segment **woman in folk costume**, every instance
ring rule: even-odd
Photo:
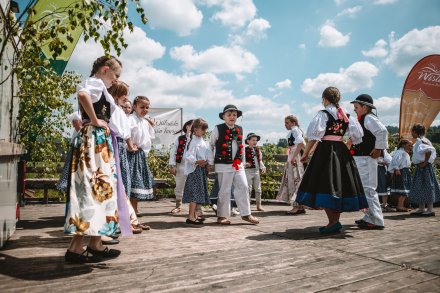
[[[318,112],[309,125],[307,131],[308,142],[301,160],[306,163],[310,152],[316,144],[315,150],[306,169],[297,193],[296,202],[314,209],[324,209],[328,218],[328,224],[319,229],[320,233],[327,234],[341,232],[342,226],[339,221],[341,212],[359,211],[368,207],[361,180],[356,165],[343,140],[344,135],[349,134],[355,144],[362,141],[363,131],[358,121],[352,117],[348,117],[339,105],[341,96],[339,90],[334,87],[327,87],[322,94],[322,102],[325,109]]]
[[[242,219],[252,224],[258,224],[259,220],[255,217],[251,215],[250,204],[248,196],[248,187],[243,163],[245,160],[243,148],[243,130],[241,126],[235,124],[238,117],[242,116],[242,111],[238,110],[236,106],[232,105],[227,105],[219,116],[225,122],[216,126],[211,133],[210,145],[213,150],[214,155],[215,170],[218,176],[220,189],[219,190],[217,206],[217,223],[223,225],[229,225],[230,208],[231,188],[234,187],[234,196]]]
[[[118,220],[123,234],[131,234],[128,212],[122,184],[116,184],[120,182],[116,140],[110,132],[109,123],[112,115],[117,115],[115,102],[107,90],[119,77],[122,69],[120,61],[111,56],[103,56],[94,61],[91,77],[82,82],[78,87],[78,100],[83,121],[83,126],[74,142],[70,176],[68,188],[70,201],[64,230],[74,235],[65,256],[66,262],[80,263],[95,262],[119,256],[121,251],[102,246],[101,235],[110,235],[115,232]],[[82,240],[85,235],[91,236],[87,249],[83,249]]]
[[[185,153],[187,144],[189,140],[191,133],[191,126],[194,120],[189,120],[183,125],[182,129],[174,134],[183,133],[183,134],[177,137],[172,149],[170,153],[169,163],[170,173],[175,176],[175,187],[174,191],[176,200],[175,208],[171,209],[171,214],[176,214],[181,212],[182,200],[186,177],[184,174],[184,164],[183,157]]]
[[[351,102],[354,106],[354,110],[362,127],[364,134],[362,142],[353,144],[350,150],[354,158],[359,171],[369,207],[362,219],[355,221],[359,228],[364,229],[384,229],[384,219],[377,192],[376,193],[377,183],[377,159],[388,146],[388,132],[386,128],[380,121],[377,116],[372,113],[372,109],[376,109],[373,103],[372,97],[366,94],[361,94],[355,100]]]
[[[411,159],[409,154],[412,149],[412,144],[408,139],[403,139],[398,143],[397,149],[394,153],[390,164],[388,170],[392,174],[391,193],[392,195],[396,195],[398,197],[398,201],[396,211],[401,212],[406,212],[410,211],[404,204],[407,197],[410,191],[412,178],[410,169],[411,165]]]
[[[285,117],[285,128],[290,131],[287,136],[288,148],[288,156],[281,182],[279,191],[277,196],[277,200],[292,203],[292,209],[285,214],[294,215],[306,214],[303,206],[298,204],[295,200],[296,200],[297,191],[304,173],[304,167],[302,162],[300,161],[301,157],[300,153],[305,143],[303,137],[303,133],[299,126],[299,122],[296,116],[290,115]]]

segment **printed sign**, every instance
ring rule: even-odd
[[[155,133],[156,131],[155,138],[151,140],[153,145],[162,145],[169,146],[175,142],[176,138],[181,133],[174,134],[182,129],[182,108],[150,108],[148,115],[156,120]]]

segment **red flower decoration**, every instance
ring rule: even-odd
[[[229,140],[229,136],[227,134],[225,137],[225,140]]]
[[[224,148],[227,148],[227,144],[222,144],[223,149]]]
[[[180,157],[179,155],[176,155],[176,158],[177,160],[181,158]]]
[[[243,153],[241,149],[240,148],[239,154],[242,155],[242,153]]]
[[[242,135],[240,135],[242,134],[238,135],[238,139],[242,139]]]
[[[252,155],[250,154],[247,156],[250,158],[252,158]]]
[[[177,151],[180,152],[182,151],[182,148],[178,148]]]
[[[242,149],[243,147],[242,143],[241,145],[240,143],[239,148]]]
[[[361,116],[357,116],[358,121],[360,121],[362,117]]]
[[[235,129],[237,133],[240,133],[240,129],[238,127]]]
[[[226,151],[222,151],[222,155],[225,156],[226,156],[227,152]]]
[[[181,139],[179,143],[183,145],[184,143],[183,139],[182,141]]]
[[[231,131],[228,129],[226,131],[227,134],[230,134]]]
[[[352,149],[350,149],[350,154],[353,155],[354,155],[355,151]]]

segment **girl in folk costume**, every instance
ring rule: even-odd
[[[118,219],[123,234],[131,234],[127,208],[123,190],[117,186],[119,168],[116,163],[117,155],[117,147],[116,140],[112,141],[112,137],[108,124],[117,107],[113,99],[107,90],[117,80],[121,73],[122,65],[117,59],[111,56],[103,56],[94,61],[91,77],[82,82],[78,87],[78,100],[83,121],[83,126],[74,142],[70,176],[68,186],[68,190],[70,201],[65,226],[66,231],[74,235],[65,256],[67,262],[83,263],[100,261],[106,258],[118,257],[121,251],[102,246],[101,235],[109,235],[115,233]],[[91,236],[87,249],[83,250],[82,241],[85,234]]]
[[[390,155],[385,148],[382,155],[377,159],[378,165],[377,172],[378,182],[377,186],[376,191],[378,195],[382,200],[381,207],[382,211],[392,211],[387,202],[389,193],[388,174],[388,169],[392,159],[391,155]]]
[[[308,142],[301,160],[303,162],[307,162],[309,153],[316,144],[316,148],[306,169],[297,193],[296,202],[312,208],[325,210],[329,223],[319,229],[320,233],[327,234],[340,232],[342,226],[339,220],[341,212],[356,211],[368,208],[361,180],[355,163],[343,141],[343,136],[348,133],[356,144],[361,142],[363,134],[362,128],[357,120],[346,115],[343,109],[339,107],[340,93],[336,87],[330,87],[325,89],[322,95],[322,100],[325,110],[320,110],[309,125],[307,131]]]
[[[388,170],[392,174],[391,194],[398,196],[398,202],[396,210],[399,212],[408,212],[409,210],[404,205],[405,200],[408,196],[411,186],[411,174],[410,170],[411,164],[411,159],[409,154],[412,148],[412,144],[408,139],[404,139],[399,142],[397,149],[394,153],[390,164]]]
[[[213,156],[209,145],[203,138],[206,132],[208,125],[206,121],[200,118],[193,120],[191,131],[191,135],[187,146],[187,150],[184,155],[184,175],[187,176],[184,187],[182,202],[185,203],[189,203],[189,214],[186,223],[188,224],[199,225],[203,224],[204,219],[199,217],[196,210],[197,205],[209,204],[209,200],[207,174],[207,167],[208,165],[212,166],[214,162]]]
[[[145,118],[149,110],[150,102],[148,98],[144,96],[137,96],[133,102],[134,113],[129,116],[132,142],[137,146],[138,150],[135,152],[128,152],[128,160],[130,169],[131,187],[131,193],[130,200],[137,215],[139,216],[138,205],[138,200],[147,200],[153,198],[153,176],[149,168],[147,161],[147,155],[151,148],[151,141],[155,136],[155,132],[153,126],[153,122],[151,122]]]
[[[234,191],[235,200],[243,220],[255,224],[259,223],[258,219],[251,215],[249,198],[248,197],[248,187],[244,168],[245,154],[243,150],[243,131],[242,127],[235,124],[238,117],[242,116],[242,111],[238,110],[236,106],[232,105],[228,105],[224,107],[223,113],[219,113],[219,118],[226,122],[218,125],[212,130],[210,144],[214,154],[215,170],[219,180],[219,190],[217,206],[217,223],[224,225],[230,224],[229,218],[231,209],[230,205],[231,191],[233,185]]]
[[[117,129],[116,138],[118,144],[120,172],[126,196],[133,233],[137,234],[142,232],[142,230],[149,230],[148,226],[139,223],[138,219],[130,201],[131,187],[131,182],[127,151],[132,152],[137,151],[137,146],[132,143],[131,136],[130,123],[123,108],[128,99],[129,88],[127,84],[121,81],[118,81],[112,85],[112,87],[108,90],[115,100],[116,104],[119,106],[117,110],[120,114],[112,116],[110,122],[110,126],[115,125],[115,129]]]
[[[259,211],[265,211],[261,206],[261,188],[260,171],[262,175],[266,172],[266,168],[262,160],[262,152],[257,146],[258,141],[260,140],[260,136],[259,136],[254,133],[249,133],[247,136],[245,141],[248,145],[245,149],[245,155],[246,159],[245,170],[247,181],[249,188],[249,200],[251,197],[252,187],[255,191],[255,197],[257,209]]]
[[[364,133],[361,143],[353,143],[350,151],[353,155],[361,177],[362,183],[369,207],[362,219],[355,221],[359,228],[364,229],[384,229],[384,219],[377,192],[376,191],[378,178],[377,177],[377,160],[383,152],[388,146],[388,132],[386,128],[372,112],[372,109],[376,109],[373,103],[372,97],[366,94],[361,94],[355,100],[351,102],[354,106],[354,110],[356,113]]]
[[[435,212],[433,210],[433,203],[440,201],[440,189],[432,163],[433,163],[436,157],[436,151],[432,144],[425,136],[425,127],[421,124],[415,124],[412,128],[412,136],[416,139],[416,143],[414,144],[412,161],[416,166],[416,170],[412,182],[409,198],[410,202],[420,205],[415,212],[411,213],[413,215],[429,217],[435,216]],[[425,205],[427,209],[425,210]]]
[[[191,127],[194,120],[189,120],[183,125],[182,129],[175,134],[184,132],[184,134],[179,136],[176,140],[170,153],[169,163],[170,173],[175,176],[176,185],[174,190],[176,199],[176,206],[171,211],[172,214],[180,213],[181,209],[182,200],[186,177],[184,174],[184,166],[183,157],[186,149],[187,143],[191,134]]]
[[[123,103],[125,104],[120,105],[124,111],[127,116],[130,116],[128,115],[132,114],[133,110],[132,104],[128,99]]]
[[[301,157],[300,153],[304,145],[303,133],[299,126],[298,117],[291,115],[285,117],[285,128],[290,131],[287,136],[288,147],[288,156],[283,175],[277,197],[277,200],[287,202],[292,202],[293,206],[291,210],[285,213],[287,214],[294,215],[305,214],[305,210],[303,206],[298,204],[295,200],[296,200],[297,191],[304,173],[304,167],[302,162],[300,161]]]

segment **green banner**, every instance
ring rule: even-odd
[[[39,0],[34,7],[36,14],[30,19],[37,22],[41,19],[45,19],[49,24],[49,26],[54,25],[58,25],[55,21],[60,20],[60,25],[66,26],[65,25],[69,24],[68,11],[66,10],[71,9],[75,10],[75,4],[79,4],[82,9],[82,0]],[[62,74],[83,31],[82,27],[78,25],[74,30],[69,30],[70,34],[73,39],[73,42],[68,41],[65,34],[58,36],[63,43],[67,45],[67,49],[62,52],[63,53],[54,60],[47,44],[41,47],[41,48],[45,58],[49,60],[54,70],[60,75]]]

